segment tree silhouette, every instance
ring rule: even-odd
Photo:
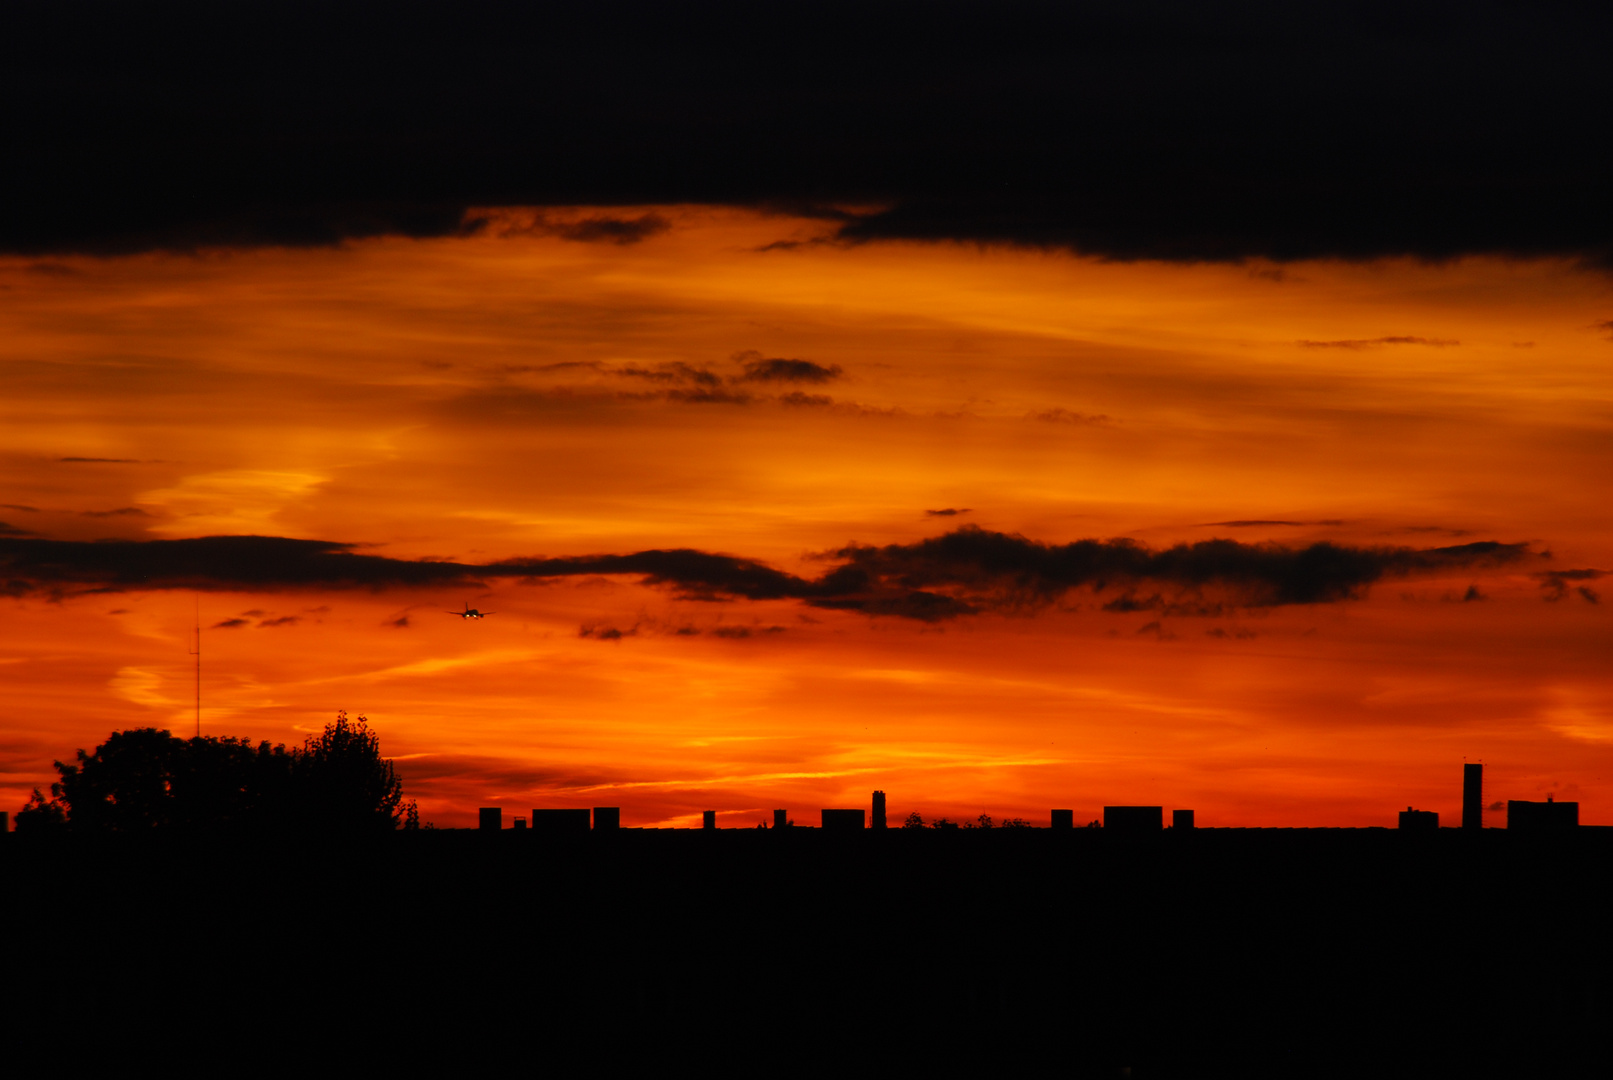
[[[904,829],[921,829],[925,828],[925,823],[921,815],[916,811],[909,814],[901,827]]]
[[[15,823],[16,830],[21,833],[47,832],[65,828],[67,820],[65,806],[55,797],[47,801],[39,789],[34,787],[31,797],[22,809],[17,813]]]
[[[298,809],[306,821],[323,828],[341,831],[392,830],[407,821],[409,808],[402,803],[402,784],[391,761],[380,756],[378,735],[370,730],[364,715],[351,722],[343,710],[318,738],[309,737],[295,763],[294,772]]]
[[[363,716],[351,722],[344,712],[318,736],[307,738],[302,749],[212,736],[183,739],[153,727],[116,732],[92,752],[77,751],[74,763],[54,762],[60,777],[48,802],[38,790],[18,815],[19,830],[40,831],[62,826],[85,832],[140,832],[150,830],[231,831],[297,828],[344,832],[387,831],[398,827],[419,828],[416,806],[402,801],[402,785],[391,762],[380,757],[379,740]]]
[[[144,728],[115,732],[91,754],[78,749],[75,764],[54,763],[61,779],[51,787],[53,796],[65,806],[68,822],[76,830],[104,832],[144,831],[177,823],[172,786],[176,773],[184,768],[181,762],[187,743],[164,730]]]

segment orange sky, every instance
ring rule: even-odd
[[[802,821],[883,787],[894,813],[1046,817],[1054,805],[1091,820],[1106,802],[1195,807],[1202,825],[1377,825],[1410,803],[1457,819],[1461,760],[1486,762],[1488,798],[1580,798],[1584,822],[1613,824],[1613,635],[1594,580],[1551,601],[1541,570],[1613,569],[1607,472],[1613,441],[1613,304],[1607,278],[1558,261],[1181,266],[956,245],[815,243],[815,222],[736,211],[648,207],[671,227],[634,244],[569,241],[555,225],[605,213],[498,214],[489,228],[458,240],[371,240],[338,248],[0,262],[0,518],[14,534],[76,540],[254,534],[363,543],[373,554],[470,562],[684,547],[745,556],[806,577],[822,573],[820,553],[849,543],[904,544],[967,524],[1050,542],[1126,536],[1155,547],[1210,538],[1426,547],[1486,540],[1530,544],[1528,563],[1379,582],[1361,600],[1230,609],[1215,617],[1107,611],[1088,590],[1046,605],[926,623],[777,601],[691,601],[625,576],[459,590],[202,592],[205,732],[296,742],[342,709],[369,716],[429,821],[466,826],[478,807],[622,805],[625,824],[692,824],[704,808],[739,826],[786,806]],[[59,758],[129,726],[191,728],[190,591],[45,593],[15,587],[0,625],[0,807],[17,809]],[[746,363],[796,358],[839,373],[816,384],[744,380]],[[479,623],[444,614],[466,602],[498,613]]]

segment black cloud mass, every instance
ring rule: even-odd
[[[1067,248],[1120,259],[1224,260],[1334,256],[1564,255],[1613,266],[1613,142],[1598,134],[1613,111],[1613,7],[1492,0],[1318,0],[1314,3],[1072,0],[791,0],[710,2],[322,0],[13,0],[0,15],[4,169],[0,179],[0,250],[16,253],[106,253],[215,245],[326,244],[372,235],[443,236],[478,227],[470,207],[696,203],[752,206],[821,215],[844,240],[963,240]],[[560,230],[576,242],[633,243],[660,230],[659,218],[605,216]]]
[[[1047,607],[1075,589],[1124,590],[1103,607],[1113,611],[1156,610],[1179,614],[1214,614],[1229,605],[1270,606],[1335,602],[1357,598],[1379,579],[1507,565],[1530,555],[1526,545],[1487,541],[1440,548],[1357,547],[1321,542],[1299,547],[1216,539],[1156,550],[1127,539],[1088,539],[1049,545],[1015,535],[967,527],[911,544],[843,547],[817,556],[835,564],[815,579],[800,577],[743,557],[681,548],[579,557],[515,559],[486,564],[402,560],[356,553],[353,545],[274,537],[238,536],[177,540],[83,542],[0,537],[0,591],[10,595],[151,589],[421,588],[512,579],[531,584],[566,578],[624,574],[688,600],[795,600],[814,606],[932,622],[987,611],[1026,611]],[[1138,600],[1130,589],[1144,584],[1175,593]]]

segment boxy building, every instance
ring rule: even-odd
[[[562,833],[585,833],[589,831],[591,822],[591,813],[589,809],[556,808],[558,809],[532,809],[531,814],[531,828],[535,831],[549,834]]]
[[[1575,828],[1579,825],[1578,802],[1555,802],[1549,795],[1546,802],[1508,800],[1507,805],[1507,830],[1539,832],[1558,831]]]
[[[1464,764],[1464,777],[1462,811],[1462,828],[1474,830],[1482,829],[1483,801],[1482,793],[1483,779],[1483,764]]]
[[[1103,827],[1107,830],[1111,829],[1127,832],[1158,832],[1163,830],[1163,806],[1105,806],[1103,810]]]
[[[823,829],[840,831],[847,830],[863,830],[865,821],[865,812],[861,809],[822,809],[821,814],[821,824]]]

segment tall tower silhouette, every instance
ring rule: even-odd
[[[875,790],[873,795],[871,827],[875,829],[883,829],[887,828],[886,811],[886,796],[882,790]]]
[[[1483,799],[1482,792],[1483,764],[1464,764],[1464,776],[1462,810],[1462,829],[1482,829]]]

